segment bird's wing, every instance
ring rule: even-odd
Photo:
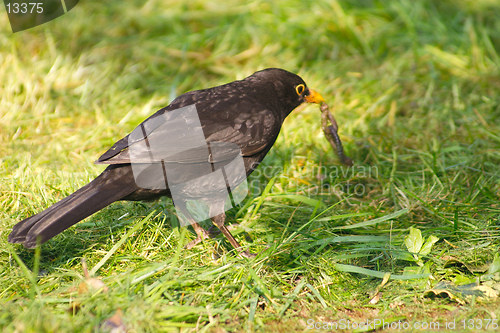
[[[241,100],[237,103],[222,109],[222,105],[197,103],[199,122],[198,130],[186,131],[185,127],[175,125],[175,119],[171,121],[172,125],[167,121],[163,123],[157,121],[161,115],[170,113],[164,108],[138,126],[133,132],[117,142],[95,162],[99,164],[152,163],[166,162],[177,163],[203,163],[208,161],[214,163],[232,160],[238,155],[245,156],[252,156],[262,151],[274,143],[281,127],[281,120],[272,111],[248,100]],[[188,113],[189,109],[182,112]]]

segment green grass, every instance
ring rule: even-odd
[[[500,318],[500,301],[496,297],[431,298],[425,292],[444,281],[460,285],[475,282],[498,289],[498,274],[485,274],[500,249],[500,42],[499,1],[487,1],[233,1],[231,7],[211,1],[130,1],[82,2],[66,15],[29,31],[12,34],[5,13],[0,15],[0,329],[7,332],[97,331],[119,309],[126,328],[133,331],[305,331],[309,320],[334,322],[345,318],[358,323],[368,319],[405,320],[409,323],[456,320],[458,332],[460,320]],[[336,116],[347,153],[355,162],[353,169],[341,166],[320,129],[320,110],[315,106],[302,107],[285,121],[279,140],[250,180],[252,192],[240,208],[228,212],[228,221],[238,223],[234,233],[246,248],[261,253],[255,260],[239,259],[221,236],[187,251],[182,247],[195,237],[191,229],[179,228],[172,203],[166,199],[151,203],[117,202],[46,243],[39,253],[6,243],[13,224],[53,204],[97,176],[104,167],[92,164],[98,156],[145,118],[183,92],[238,80],[264,67],[281,67],[300,74],[309,85],[322,93]],[[433,234],[441,239],[417,263],[404,245],[411,227],[418,228],[425,239]],[[83,279],[81,258],[109,290],[77,292]],[[380,284],[386,272],[393,274],[386,284]],[[215,247],[221,257],[212,260]],[[414,278],[423,273],[432,277]]]

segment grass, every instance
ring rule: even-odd
[[[500,289],[493,256],[500,251],[500,97],[500,25],[496,13],[500,8],[498,1],[415,1],[233,1],[229,7],[211,1],[173,1],[82,2],[66,15],[29,31],[12,34],[5,14],[0,15],[0,323],[1,331],[90,331],[104,329],[113,315],[130,331],[304,331],[311,323],[379,320],[414,324],[456,322],[458,330],[483,330],[487,320],[500,317],[500,301],[493,295],[467,297],[450,289],[434,298],[429,290],[444,282],[463,287],[474,282],[483,288]],[[302,107],[285,121],[279,140],[250,180],[251,194],[240,208],[228,212],[230,222],[238,222],[234,235],[253,252],[262,252],[255,260],[239,259],[220,236],[187,252],[182,246],[195,237],[190,229],[179,228],[171,201],[165,199],[151,203],[117,202],[48,242],[38,252],[11,245],[5,240],[13,224],[53,204],[89,181],[104,168],[92,162],[118,139],[130,132],[139,122],[183,92],[229,82],[266,67],[281,67],[300,74],[310,86],[320,91],[336,114],[346,151],[356,164],[351,168],[341,167],[321,131],[319,110],[314,106]],[[420,244],[413,227],[422,233],[422,242],[432,236],[440,238],[429,251],[413,257],[406,246]],[[81,259],[85,259],[90,271],[107,286],[107,293],[85,285]],[[216,246],[221,257],[211,259]]]

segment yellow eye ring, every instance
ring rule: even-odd
[[[296,91],[296,92],[299,96],[302,95],[302,94],[305,90],[305,86],[304,84],[300,84],[295,87]]]

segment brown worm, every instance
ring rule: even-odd
[[[345,155],[343,148],[342,143],[338,135],[338,126],[334,116],[330,113],[329,108],[327,104],[323,102],[320,106],[321,114],[322,112],[321,121],[321,125],[327,139],[330,143],[332,147],[337,153],[342,163],[349,166],[353,166],[353,161],[349,157]],[[331,125],[328,124],[330,121]]]

